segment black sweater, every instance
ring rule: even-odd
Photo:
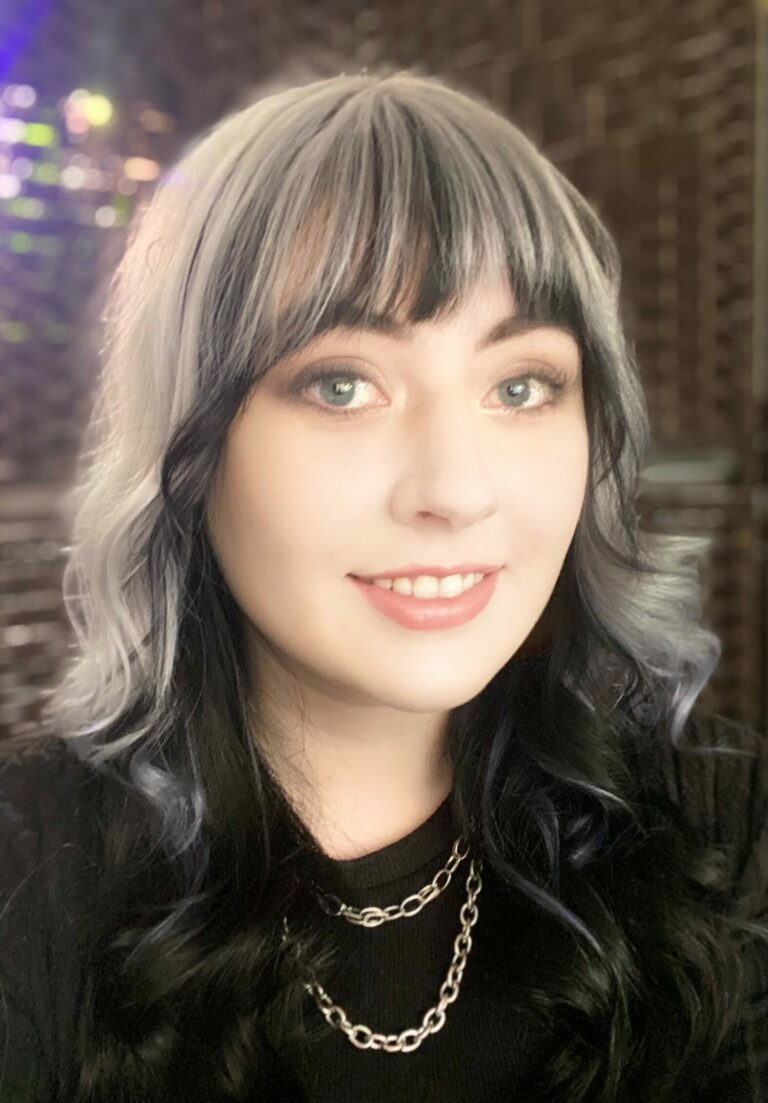
[[[93,884],[82,856],[90,832],[79,796],[83,765],[60,740],[48,737],[33,750],[5,755],[0,773],[0,1102],[40,1103],[67,1100],[77,1079],[77,1022],[85,975],[86,948],[78,944],[75,919],[88,907]],[[311,994],[306,995],[306,1022],[321,1029],[313,1042],[280,1053],[301,1086],[290,1096],[293,1103],[401,1103],[406,1100],[487,1103],[538,1102],[535,1069],[552,1042],[538,1026],[535,1011],[515,998],[515,955],[535,955],[538,925],[531,904],[500,886],[486,862],[480,873],[482,885],[476,899],[478,916],[458,998],[446,1007],[444,1026],[409,1054],[357,1049],[341,1030],[327,1025]],[[470,855],[461,862],[447,887],[415,915],[368,929],[328,916],[328,933],[340,949],[337,969],[323,982],[332,1001],[342,1007],[352,1022],[388,1034],[419,1025],[426,1010],[437,1004],[460,929],[460,911],[467,895]],[[768,923],[768,744],[750,729],[718,717],[699,717],[687,727],[690,742],[718,742],[755,751],[755,758],[684,758],[670,748],[659,749],[659,763],[670,797],[682,806],[704,843],[720,848],[732,872],[734,906]],[[346,861],[324,860],[322,886],[353,906],[397,904],[426,885],[446,863],[458,833],[450,797],[421,826],[397,842],[364,857]],[[755,989],[752,1019],[696,1088],[695,1103],[768,1103],[768,1009],[762,982]],[[58,908],[50,906],[55,885]]]

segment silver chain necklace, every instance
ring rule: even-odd
[[[343,1031],[351,1043],[360,1049],[382,1049],[388,1052],[411,1052],[419,1046],[427,1035],[439,1031],[445,1023],[445,1008],[456,1000],[472,942],[470,931],[478,919],[478,909],[475,901],[482,887],[480,873],[483,861],[472,859],[466,883],[467,899],[460,910],[461,930],[454,942],[454,955],[446,977],[440,988],[438,1003],[426,1012],[419,1027],[405,1029],[398,1035],[375,1032],[363,1024],[353,1025],[344,1010],[333,1002],[310,968],[304,968],[311,980],[303,983],[329,1024]],[[338,898],[328,893],[318,898],[327,914],[341,917],[352,923],[366,927],[373,927],[398,918],[406,918],[416,914],[447,887],[457,866],[469,852],[459,853],[460,837],[455,843],[447,865],[436,874],[431,883],[406,899],[399,905],[358,909],[342,903]],[[283,916],[283,944],[287,939],[289,932],[287,918]]]

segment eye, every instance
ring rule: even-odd
[[[329,416],[353,417],[365,414],[376,407],[349,405],[360,389],[355,387],[358,383],[368,388],[375,388],[375,384],[357,370],[353,371],[339,367],[317,369],[308,368],[298,374],[290,385],[289,392],[306,404]],[[550,366],[540,365],[534,370],[525,371],[502,379],[495,387],[502,395],[502,413],[514,416],[537,414],[556,404],[560,393],[568,387],[569,377],[566,371]],[[305,396],[314,390],[321,400],[308,400]]]
[[[498,385],[504,396],[505,401],[509,399],[510,404],[504,406],[504,412],[512,414],[519,413],[523,414],[544,412],[548,407],[555,405],[560,394],[568,385],[568,376],[566,372],[553,368],[541,369],[519,374],[504,380]],[[530,403],[531,395],[534,399],[543,393],[546,397],[544,401]]]
[[[322,402],[310,401],[306,404],[313,406],[323,413],[349,415],[365,412],[358,407],[352,407],[345,405],[355,391],[355,384],[362,383],[370,387],[375,386],[366,377],[358,372],[333,368],[331,369],[309,369],[305,372],[301,372],[293,382],[290,389],[291,393],[302,398],[314,388],[326,399],[330,399],[330,407]]]

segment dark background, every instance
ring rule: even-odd
[[[386,63],[419,69],[480,93],[517,124],[587,196],[616,237],[623,257],[626,325],[635,345],[651,410],[653,448],[644,475],[640,510],[645,529],[713,535],[714,546],[704,571],[706,622],[723,641],[723,657],[700,702],[705,706],[768,731],[768,417],[767,229],[768,0],[632,0],[415,0],[364,4],[284,0],[0,0],[0,736],[34,727],[41,699],[71,641],[59,591],[65,529],[60,512],[98,366],[97,320],[103,283],[122,251],[135,207],[187,141],[231,109],[285,85]],[[88,94],[106,96],[114,114],[102,123]]]

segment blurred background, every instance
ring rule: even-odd
[[[715,542],[703,572],[706,623],[722,638],[723,656],[700,704],[764,730],[768,729],[768,133],[768,0],[433,0],[368,3],[326,0],[0,0],[0,737],[34,728],[44,693],[72,641],[59,594],[66,533],[59,506],[69,483],[99,361],[96,329],[104,283],[123,251],[133,213],[186,142],[231,109],[282,87],[385,62],[444,77],[470,92],[475,89],[515,122],[587,196],[618,240],[623,260],[625,321],[640,363],[651,412],[653,446],[644,472],[640,512],[645,529],[710,535]]]

